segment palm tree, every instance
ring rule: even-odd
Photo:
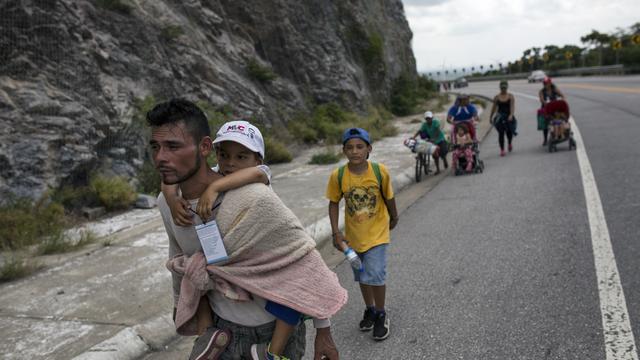
[[[612,40],[612,36],[607,34],[601,33],[596,30],[592,30],[590,34],[584,36],[580,39],[582,43],[588,44],[597,47],[599,55],[599,66],[602,66],[603,58],[602,54],[604,45],[609,44]]]

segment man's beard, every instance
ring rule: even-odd
[[[198,171],[201,165],[201,160],[199,154],[196,154],[196,158],[194,167],[187,172],[184,176],[178,177],[175,181],[167,182],[163,177],[162,182],[166,185],[173,185],[182,183],[186,181],[196,174]]]

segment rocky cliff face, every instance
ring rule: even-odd
[[[215,105],[229,105],[244,116],[252,116],[266,124],[285,123],[291,114],[324,102],[337,101],[349,109],[362,110],[368,105],[387,101],[393,80],[403,74],[416,76],[415,63],[410,44],[412,35],[405,19],[401,0],[102,0],[0,0],[0,104],[0,194],[37,197],[49,187],[78,182],[91,170],[107,166],[119,175],[134,176],[142,163],[145,145],[132,120],[135,100],[152,95],[159,100],[178,96],[207,101]],[[277,77],[271,80],[260,80],[247,71],[250,64],[258,68],[269,68]]]

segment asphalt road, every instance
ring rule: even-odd
[[[356,329],[364,306],[345,263],[337,269],[342,283],[349,289],[350,303],[333,319],[335,336],[343,359],[605,359],[606,348],[588,213],[580,168],[575,151],[568,151],[563,143],[559,152],[550,154],[541,146],[542,136],[536,129],[535,112],[539,104],[535,98],[541,85],[513,80],[509,89],[516,94],[516,116],[519,120],[519,134],[514,141],[514,151],[503,158],[498,156],[497,134],[493,131],[480,147],[486,166],[484,174],[448,178],[418,201],[402,216],[397,229],[393,232],[389,256],[388,303],[392,336],[382,343],[375,343],[367,333],[361,333]],[[574,118],[582,134],[585,149],[592,167],[609,231],[636,344],[640,333],[640,275],[637,271],[640,247],[636,240],[640,227],[637,214],[640,204],[637,140],[640,136],[640,77],[558,79],[558,85],[568,98]],[[498,92],[498,82],[473,84],[465,91],[492,96]],[[620,359],[637,359],[637,355],[617,353]]]

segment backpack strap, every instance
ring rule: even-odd
[[[376,162],[371,161],[371,165],[379,185],[380,191],[384,199],[386,199],[386,197],[383,191],[382,182],[382,177],[380,169],[379,164]],[[343,165],[338,168],[338,182],[340,189],[341,195],[344,193],[342,189],[342,180],[344,176],[344,173],[346,165]]]
[[[342,180],[344,175],[345,167],[347,165],[343,165],[338,168],[338,183],[340,190],[341,198],[344,193],[342,189]]]

